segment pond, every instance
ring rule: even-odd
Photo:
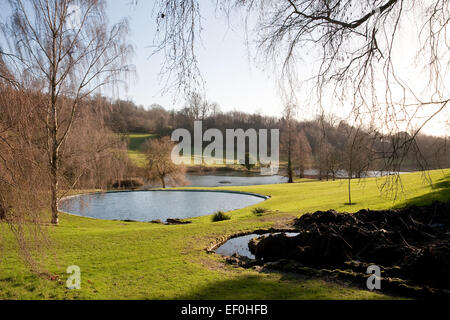
[[[61,201],[60,209],[65,212],[81,216],[105,220],[128,220],[146,222],[157,220],[165,221],[170,218],[175,219],[183,219],[196,217],[211,214],[219,210],[226,212],[254,205],[267,199],[267,197],[253,194],[215,191],[201,191],[203,190],[189,191],[182,190],[178,191],[149,191],[127,192],[100,193],[83,195],[67,198]]]
[[[203,175],[201,174],[187,174],[186,178],[189,182],[189,187],[205,187],[236,186],[265,185],[274,184],[282,184],[288,182],[288,178],[280,175],[265,176],[253,173],[238,172],[240,173],[233,172],[228,173],[210,174]],[[365,172],[365,177],[379,177],[388,175],[388,172],[372,171]],[[315,169],[311,169],[309,170],[305,170],[305,175],[309,177],[318,177],[320,171]],[[348,177],[347,173],[341,169],[340,171],[336,173],[336,178],[340,179]],[[404,174],[406,172],[400,172],[400,174]],[[297,171],[297,176],[300,174]]]
[[[255,238],[259,238],[265,236],[270,235],[270,233],[265,234],[253,234],[237,237],[229,240],[214,251],[217,253],[226,256],[231,256],[236,253],[236,254],[253,259],[255,259],[255,255],[251,253],[250,249],[249,249],[248,245],[251,240]],[[294,237],[300,234],[298,233],[290,233],[288,232],[284,234],[288,237]]]
[[[372,178],[377,177],[375,178],[384,177],[393,174],[405,174],[409,172],[395,172],[381,171],[377,171],[369,170],[362,174],[363,179],[364,178]],[[309,169],[304,171],[305,176],[307,176],[318,177],[320,173],[318,169]],[[343,170],[338,170],[335,177],[339,179],[349,178],[347,177],[349,176],[347,172],[348,171]],[[296,174],[299,175],[300,171],[296,170]]]
[[[288,182],[288,178],[278,175],[266,176],[255,174],[247,174],[243,173],[239,174],[233,173],[228,174],[201,175],[189,174],[186,177],[190,183],[189,187],[207,187],[230,186],[242,186],[257,185],[280,184]]]

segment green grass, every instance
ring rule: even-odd
[[[408,205],[423,205],[436,200],[447,201],[450,197],[450,169],[433,171],[427,173],[434,183],[430,184],[421,173],[413,173],[400,176],[403,188],[397,196],[397,200],[393,199],[388,192],[380,192],[381,185],[385,182],[385,178],[372,178],[352,181],[352,201],[356,204],[351,206],[345,205],[348,201],[348,184],[347,180],[324,182],[319,181],[293,184],[267,185],[244,187],[222,187],[217,189],[252,192],[267,195],[273,197],[264,203],[265,208],[282,212],[289,212],[298,214],[327,209],[334,209],[338,211],[354,212],[368,208],[375,210]]]
[[[218,188],[229,190],[237,190],[270,195],[272,198],[261,204],[231,212],[232,220],[213,223],[210,216],[194,218],[192,225],[168,226],[145,223],[134,223],[103,221],[61,214],[61,224],[48,230],[53,246],[47,262],[47,269],[60,277],[61,281],[50,281],[40,278],[29,272],[18,257],[15,243],[6,226],[0,226],[2,243],[0,271],[0,299],[383,299],[392,297],[318,279],[311,279],[276,273],[262,273],[226,265],[223,256],[205,253],[205,248],[219,237],[266,227],[309,211],[334,209],[353,212],[363,208],[380,209],[413,204],[426,204],[434,200],[450,200],[450,170],[430,172],[434,185],[425,185],[420,174],[410,174],[403,176],[405,196],[395,201],[380,195],[376,179],[367,179],[362,183],[354,182],[354,201],[358,203],[351,207],[343,205],[347,201],[346,186],[345,182],[313,182],[283,185]],[[66,275],[64,270],[71,265],[79,265],[82,273],[82,290],[70,291],[65,288]],[[262,205],[271,211],[260,218],[255,216],[251,210]]]
[[[144,167],[147,161],[145,156],[141,149],[142,144],[149,139],[157,137],[157,135],[153,134],[145,134],[129,133],[124,135],[129,139],[128,150],[128,154],[131,161],[136,165],[140,167]],[[243,166],[239,165],[237,161],[232,165],[228,165],[220,163],[218,158],[213,158],[201,157],[203,162],[207,159],[210,161],[215,161],[219,164],[208,164],[204,163],[200,166],[211,168],[220,168],[227,167],[231,168],[235,170],[239,170],[244,171],[245,168]],[[185,159],[190,161],[192,163],[187,166],[198,166],[194,162],[198,157],[193,154],[189,157],[182,157]],[[225,159],[219,159],[224,162],[225,162]]]
[[[128,150],[128,154],[130,159],[135,165],[140,166],[144,166],[146,162],[146,158],[144,154],[143,154],[141,150],[141,145],[142,147],[143,143],[149,139],[156,137],[156,135],[152,134],[139,134],[131,133],[124,135],[129,139]]]
[[[157,137],[157,135],[153,134],[142,134],[130,133],[125,135],[129,140],[128,149],[128,153],[129,157],[134,164],[141,167],[145,166],[146,158],[144,154],[141,149],[142,145],[149,139]],[[222,167],[225,165],[208,165],[208,167]],[[196,156],[192,155],[190,160],[194,163],[195,157]]]
[[[128,149],[131,151],[140,151],[140,149],[143,143],[147,141],[148,139],[156,137],[156,135],[152,134],[135,134],[131,133],[126,135],[126,136],[129,140],[129,142]]]

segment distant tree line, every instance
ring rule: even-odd
[[[239,111],[222,112],[217,104],[203,99],[195,93],[188,98],[184,107],[178,110],[167,110],[157,104],[146,108],[129,101],[118,100],[111,103],[106,99],[102,100],[108,111],[105,122],[116,133],[150,133],[166,136],[171,134],[176,128],[184,128],[193,133],[194,121],[203,120],[203,129],[216,128],[225,133],[225,129],[279,129],[281,134],[281,158],[288,163],[290,151],[292,171],[302,178],[305,174],[305,170],[313,168],[318,170],[319,179],[336,179],[340,171],[345,170],[352,178],[362,178],[368,170],[376,170],[390,172],[443,168],[450,166],[448,142],[446,138],[430,136],[423,134],[413,135],[406,132],[385,135],[374,127],[351,124],[331,116],[317,116],[314,120],[300,121],[294,117],[284,114],[279,118],[255,113],[251,114]]]

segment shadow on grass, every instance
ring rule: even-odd
[[[318,279],[296,275],[284,274],[278,279],[267,279],[261,276],[242,276],[236,279],[218,281],[199,288],[191,293],[176,297],[176,299],[187,300],[286,300],[304,300],[327,299],[337,299],[345,297],[351,293],[354,298],[366,298],[366,294],[364,290],[356,288],[334,284]]]
[[[285,288],[284,284],[274,281],[264,280],[257,276],[243,276],[236,279],[218,281],[208,285],[200,287],[195,291],[176,298],[183,300],[201,300],[205,299],[220,300],[228,300],[265,299],[263,300],[295,299],[298,295],[298,290],[294,290],[293,288]]]
[[[445,202],[450,201],[450,175],[448,175],[443,178],[438,180],[437,182],[432,184],[432,191],[426,194],[413,198],[407,200],[396,207],[416,206],[424,206],[429,205],[436,201]]]
[[[150,134],[146,135],[147,134],[140,134],[136,136],[130,136],[128,137],[129,141],[129,143],[128,147],[129,151],[133,151],[137,152],[142,150],[141,149],[142,146],[147,140],[155,138],[155,136]]]

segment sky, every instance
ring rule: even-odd
[[[249,54],[249,49],[246,43],[244,16],[234,15],[230,22],[221,14],[216,14],[214,0],[202,0],[202,40],[197,52],[200,69],[204,80],[207,100],[218,103],[222,111],[240,111],[278,117],[282,114],[284,103],[277,82],[277,77],[270,70],[270,66],[256,63],[252,58],[254,51]],[[135,54],[130,62],[136,67],[136,74],[125,88],[121,89],[115,98],[128,99],[147,108],[153,104],[158,104],[167,109],[181,109],[186,104],[181,96],[177,98],[171,93],[163,93],[164,85],[160,83],[158,75],[163,60],[163,56],[152,56],[152,45],[156,31],[156,22],[153,13],[153,1],[140,0],[134,5],[135,0],[106,0],[109,23],[113,24],[123,18],[128,18],[130,27],[129,41],[134,47]],[[411,67],[412,56],[416,50],[418,30],[408,25],[399,42],[400,48],[396,65],[417,92],[426,87],[424,75]],[[433,135],[446,136],[450,133],[450,106],[424,128],[423,132]],[[311,91],[304,87],[299,94],[304,101],[298,116],[299,120],[312,119],[320,110],[312,103],[307,104]],[[344,119],[350,111],[337,104],[328,103],[325,111]],[[311,66],[307,61],[313,54],[302,49],[302,60],[298,64],[301,77],[308,73]],[[2,20],[10,13],[3,9],[0,13]],[[450,72],[447,72],[447,78],[443,81],[450,84]],[[416,115],[418,123],[424,120]],[[429,109],[429,114],[434,113]]]
[[[259,112],[265,115],[279,116],[283,107],[280,100],[275,79],[271,79],[267,73],[249,61],[248,49],[245,43],[245,35],[243,28],[235,27],[231,30],[226,19],[215,15],[214,8],[209,1],[205,1],[202,40],[198,53],[199,64],[205,84],[207,99],[218,103],[222,111],[238,110],[248,112]],[[135,47],[135,55],[132,62],[136,67],[137,74],[135,79],[129,86],[126,92],[121,92],[122,95],[140,105],[147,107],[154,103],[159,104],[168,109],[183,107],[184,101],[180,98],[175,100],[172,93],[160,94],[164,86],[157,80],[162,60],[161,56],[151,56],[152,50],[151,46],[155,32],[155,21],[152,17],[153,5],[140,2],[136,6],[130,5],[130,0],[108,1],[108,13],[111,23],[122,17],[129,17],[131,33],[130,41]]]
[[[242,17],[237,16],[230,22],[222,15],[215,13],[214,1],[201,1],[202,9],[202,40],[201,45],[198,49],[198,59],[203,78],[205,81],[206,99],[218,103],[222,111],[228,111],[237,110],[251,113],[256,112],[266,115],[275,116],[280,116],[284,107],[276,77],[268,72],[267,66],[255,63],[250,57],[245,35],[245,28]],[[125,98],[145,107],[155,104],[161,105],[167,109],[179,109],[185,105],[182,98],[174,99],[174,95],[170,93],[162,94],[163,85],[159,82],[158,77],[162,60],[162,56],[151,56],[152,50],[151,46],[156,30],[156,21],[152,14],[153,4],[147,1],[138,1],[138,5],[132,5],[130,0],[108,0],[108,15],[112,23],[123,17],[129,17],[131,34],[129,39],[136,49],[132,62],[136,67],[136,77],[129,85],[126,91],[121,91],[121,98]],[[415,52],[414,43],[418,31],[410,28],[399,42],[401,47],[398,65],[404,75],[420,88],[426,86],[421,83],[423,76],[411,71],[410,64],[412,59],[411,52]],[[448,108],[437,118],[432,121],[424,128],[424,132],[433,135],[447,136],[450,131]],[[326,111],[344,119],[347,112],[340,107],[329,104]],[[308,110],[299,115],[299,119],[312,119],[319,109],[309,106]],[[304,74],[308,68],[308,64],[304,62],[300,69]],[[303,96],[308,95],[308,90],[303,90]]]

